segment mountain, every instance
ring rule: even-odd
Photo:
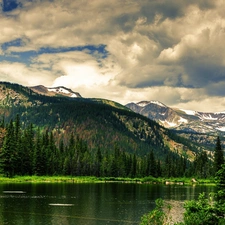
[[[73,97],[63,96],[60,94],[65,92],[76,93],[64,87],[53,88],[54,92],[57,88],[56,95],[52,95],[51,90],[43,86],[31,87],[25,87],[21,85],[4,82],[0,82],[0,112],[5,118],[5,122],[9,121],[19,113],[22,125],[23,127],[32,123],[35,129],[39,128],[42,131],[47,130],[51,130],[58,143],[63,139],[65,144],[69,142],[69,138],[72,133],[85,141],[90,148],[95,151],[99,148],[103,151],[113,152],[116,145],[119,146],[120,150],[126,152],[143,156],[153,150],[157,158],[164,160],[169,152],[178,156],[182,155],[188,157],[191,161],[199,150],[210,150],[209,148],[178,136],[172,131],[165,128],[154,121],[146,117],[136,113],[130,110],[126,107],[118,103],[109,100],[101,99],[89,99],[80,97]],[[154,104],[151,106],[165,108],[163,104]],[[140,104],[135,107],[143,107]]]
[[[181,131],[184,131],[196,133],[212,133],[225,132],[225,112],[210,113],[200,112],[189,110],[179,109],[175,108],[171,108],[160,102],[156,101],[142,101],[138,103],[130,103],[125,106],[127,107],[135,112],[145,116],[158,122],[165,127]]]
[[[222,144],[225,145],[225,112],[210,113],[204,112],[199,112],[191,110],[187,110],[174,108],[169,107],[162,103],[158,101],[142,101],[137,103],[130,103],[125,106],[131,110],[155,121],[167,128],[174,131],[178,135],[201,145],[212,147],[214,146],[215,138],[217,136],[221,136],[222,140]]]
[[[63,96],[75,98],[81,98],[82,96],[77,92],[75,92],[70,89],[66,88],[62,86],[56,87],[50,87],[48,88],[42,85],[37,85],[39,86],[30,87],[30,89],[39,94],[41,94],[49,96]]]
[[[162,103],[158,101],[142,101],[136,104],[134,103],[130,103],[126,105],[126,106],[135,112],[145,116],[158,122],[165,127],[167,127],[168,128],[177,126],[183,122],[186,122],[186,120],[182,117],[174,110],[168,107]]]

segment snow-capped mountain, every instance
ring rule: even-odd
[[[165,127],[177,130],[191,132],[206,133],[225,132],[225,112],[209,113],[193,111],[194,110],[187,110],[183,109],[171,108],[162,103],[158,101],[143,101],[136,103],[130,103],[125,106],[129,108],[135,112],[143,115],[158,122]]]
[[[38,92],[37,93],[46,95],[50,96],[54,96],[58,95],[59,96],[63,96],[75,98],[81,98],[82,96],[77,92],[75,92],[68,88],[62,86],[56,87],[46,87],[42,85],[38,85],[38,86],[31,87],[31,88],[34,92]]]

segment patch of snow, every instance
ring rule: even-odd
[[[183,123],[188,123],[188,120],[181,117],[180,118],[178,121],[178,122]]]
[[[158,105],[162,107],[167,107],[162,103],[161,102],[154,100],[150,100],[152,101],[142,101],[136,104],[139,106],[144,107],[151,103],[154,104]]]
[[[217,130],[225,132],[225,127],[219,127],[215,129],[217,129]]]
[[[67,90],[61,87],[59,88],[48,88],[48,91],[50,91],[58,93],[63,93],[67,94],[71,93]]]
[[[153,100],[149,102],[163,107],[167,107],[165,105],[158,101],[156,101]]]
[[[196,115],[196,111],[189,110],[181,109],[179,110],[183,111],[188,115]]]
[[[141,102],[137,103],[138,106],[143,107],[147,106],[150,102]]]
[[[69,97],[73,97],[71,98],[75,97],[74,98],[77,97],[79,97],[74,93]]]
[[[166,122],[170,127],[174,127],[178,125],[175,123],[170,122],[166,121]]]
[[[66,94],[68,94],[66,95],[71,94],[70,97],[75,97],[73,98],[78,97],[75,93],[72,93],[66,89],[62,87],[57,87],[55,88],[48,88],[48,91],[53,92]]]
[[[202,119],[211,120],[218,120],[218,118],[215,118],[210,115],[212,114],[206,115],[208,114],[203,114]]]
[[[223,112],[215,112],[215,114],[225,114],[225,111],[221,111]]]
[[[164,121],[160,121],[164,124],[168,126],[166,127],[173,127],[177,126],[177,124],[172,122],[170,122],[166,120]]]

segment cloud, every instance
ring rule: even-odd
[[[5,0],[0,17],[1,22],[0,33],[0,58],[1,62],[0,79],[27,85],[45,84],[46,86],[63,85],[78,91],[85,97],[103,97],[118,101],[125,104],[126,102],[156,99],[173,106],[191,107],[208,109],[212,106],[218,109],[224,105],[216,107],[214,101],[217,100],[223,102],[224,93],[223,88],[225,80],[225,47],[223,43],[225,39],[225,16],[223,10],[225,3],[221,0],[214,1],[208,0],[173,0],[169,1],[163,0],[157,1],[139,0],[122,1],[114,0],[107,2],[103,0],[85,1],[75,0],[51,0],[41,1],[13,0],[10,4]]]
[[[118,69],[110,57],[105,58],[104,56],[102,59],[102,53],[88,54],[91,52],[84,50],[85,51],[80,51],[58,52],[53,55],[50,53],[45,53],[38,56],[33,59],[32,64],[32,68],[34,65],[36,70],[46,70],[50,73],[54,74],[54,77],[52,74],[52,84],[49,86],[59,86],[63,85],[79,92],[85,97],[99,97],[110,95],[110,89],[115,86],[113,83],[114,76],[120,70],[119,66]]]
[[[0,78],[2,81],[6,81],[19,83],[28,86],[33,86],[39,84],[44,84],[49,85],[53,80],[50,72],[45,70],[41,70],[34,67],[28,67],[21,63],[17,63],[1,62],[0,65]],[[32,77],[29,76],[33,75],[32,76]]]

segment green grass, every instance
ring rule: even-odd
[[[95,182],[99,180],[95,177],[80,177],[62,176],[16,176],[11,178],[4,177],[0,177],[0,182],[33,182],[35,183],[48,182],[52,183],[57,182],[70,182],[74,183],[91,182]]]
[[[212,179],[196,179],[197,182],[193,183],[191,178],[155,178],[151,176],[142,178],[134,178],[112,177],[105,177],[83,176],[74,176],[76,177],[68,176],[16,176],[11,178],[3,177],[5,176],[0,176],[0,182],[10,183],[23,182],[42,183],[47,182],[51,183],[62,182],[81,183],[85,183],[116,182],[125,182],[140,183],[161,184],[179,184],[190,185],[194,184],[198,185],[201,184],[208,185],[215,184],[214,180]]]

